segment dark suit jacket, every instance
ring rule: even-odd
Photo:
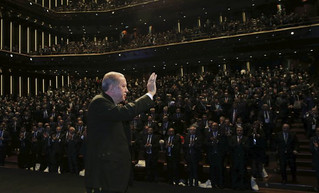
[[[225,134],[218,131],[217,135],[215,138],[212,131],[210,131],[209,133],[208,131],[205,141],[207,148],[208,156],[218,156],[215,154],[218,154],[220,156],[224,156],[227,151],[228,146],[227,142],[228,144],[227,138]]]
[[[176,161],[180,159],[181,149],[181,139],[179,135],[174,135],[172,142],[172,145],[170,151],[171,152],[169,155],[169,146],[168,141],[170,136],[167,136],[165,140],[166,154],[168,157],[172,157],[171,158],[176,160]]]
[[[237,139],[237,135],[235,135],[231,137],[229,141],[230,154],[232,158],[233,167],[235,166],[236,168],[237,163],[242,163],[243,161],[245,165],[246,163],[248,154],[249,146],[248,138],[246,136],[242,136],[241,143],[238,143]]]
[[[201,160],[202,156],[202,137],[201,139],[200,135],[195,135],[195,139],[194,144],[193,146],[190,146],[190,134],[187,134],[184,139],[184,146],[183,144],[185,160],[188,162],[194,162],[192,163],[198,162]]]
[[[276,145],[279,157],[281,156],[285,156],[285,154],[289,155],[293,155],[293,151],[296,150],[298,151],[298,141],[296,135],[294,133],[288,132],[288,136],[287,143],[285,143],[284,136],[283,137],[283,132],[278,132],[276,136]]]
[[[153,104],[153,102],[149,96],[145,95],[133,102],[127,104],[122,107],[116,105],[110,96],[103,93],[94,97],[89,106],[88,113],[87,145],[86,168],[86,188],[101,188],[105,191],[125,192],[127,188],[130,176],[131,164],[131,159],[127,139],[122,122],[131,120],[138,114],[149,109]]]
[[[310,150],[313,156],[313,165],[316,170],[317,170],[317,174],[319,170],[319,148],[316,148],[314,144],[314,142],[315,142],[319,143],[319,138],[316,136],[315,136],[311,138],[310,141]]]
[[[160,140],[159,136],[153,133],[152,135],[151,142],[151,146],[152,144],[151,148],[150,146],[151,150],[152,159],[157,160],[158,158],[158,154],[160,149],[159,138]],[[148,143],[147,142],[148,134],[144,135],[144,136],[142,140],[142,144],[144,148],[144,157],[146,160],[146,156],[148,149],[149,148],[144,146]]]

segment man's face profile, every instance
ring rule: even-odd
[[[128,94],[127,83],[125,77],[120,77],[122,76],[118,77],[118,79],[119,83],[116,85],[112,85],[113,95],[114,93],[114,98],[116,101],[114,102],[118,103],[124,101],[125,101],[126,97],[127,92]]]

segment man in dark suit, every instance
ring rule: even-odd
[[[6,124],[7,123],[3,122],[0,128],[0,166],[4,166],[4,164],[6,156],[6,149],[8,145],[9,139],[9,132],[7,132],[5,128],[6,128]]]
[[[207,148],[207,153],[208,159],[210,166],[210,178],[212,186],[213,187],[219,188],[223,188],[224,183],[223,178],[223,174],[224,160],[227,149],[228,144],[227,143],[227,138],[225,134],[219,131],[218,123],[214,122],[213,121],[211,129],[208,132],[206,136],[206,140],[205,140]]]
[[[179,181],[178,174],[178,169],[180,158],[181,143],[181,139],[179,135],[175,135],[175,132],[173,128],[170,128],[168,131],[168,135],[165,141],[166,147],[167,168],[168,174],[168,180],[169,184],[173,184],[178,185],[178,179]]]
[[[198,166],[199,162],[201,159],[201,153],[202,144],[201,139],[199,134],[197,134],[196,129],[197,129],[195,125],[192,125],[189,129],[189,133],[186,135],[184,143],[184,151],[185,159],[187,163],[188,175],[188,183],[189,187],[194,185],[193,181],[195,180],[195,186],[198,186]]]
[[[70,127],[65,137],[65,143],[64,141],[65,147],[65,151],[67,155],[68,159],[69,172],[77,175],[79,174],[78,159],[79,150],[80,140],[79,136],[76,132],[76,130],[74,127]]]
[[[232,163],[231,169],[232,177],[232,187],[235,189],[245,189],[245,178],[247,161],[247,157],[249,148],[248,143],[248,138],[245,136],[243,136],[243,128],[240,126],[236,126],[236,135],[235,135],[230,138],[229,145],[230,152]]]
[[[147,118],[147,122],[146,120],[145,125],[151,128],[153,128],[154,133],[158,133],[158,123],[154,120],[152,116],[149,115]]]
[[[127,140],[122,121],[131,121],[136,115],[149,109],[153,104],[152,98],[156,93],[156,79],[157,75],[153,73],[148,80],[147,87],[148,93],[138,99],[134,102],[126,104],[122,106],[117,106],[117,104],[125,100],[128,92],[126,80],[123,74],[114,72],[110,72],[104,75],[102,82],[102,93],[94,97],[89,106],[88,113],[87,146],[86,160],[85,164],[86,172],[86,187],[88,193],[96,192],[118,192],[122,193],[127,191],[127,189],[130,177],[131,163],[131,159]]]
[[[316,170],[317,186],[316,188],[315,188],[317,192],[319,188],[319,127],[317,127],[315,131],[315,136],[312,137],[310,141],[310,149],[312,153],[313,157],[313,163],[314,167]]]
[[[164,116],[162,121],[163,122],[159,123],[159,133],[163,139],[167,136],[168,130],[168,129],[172,127],[171,121],[170,123],[167,116]]]
[[[153,132],[153,128],[149,126],[147,135],[145,135],[143,139],[144,149],[144,155],[146,167],[146,179],[151,182],[154,181],[156,182],[157,180],[157,166],[159,150],[160,149],[159,142],[159,137],[155,134]]]
[[[26,131],[25,127],[21,127],[19,138],[20,145],[19,146],[18,163],[19,168],[29,168],[30,166],[31,147],[30,133]]]
[[[296,135],[292,133],[289,131],[290,127],[289,124],[283,124],[282,128],[282,132],[278,132],[276,136],[276,144],[280,167],[282,178],[282,182],[284,185],[287,181],[287,177],[286,168],[287,164],[288,164],[291,170],[291,171],[293,182],[296,182],[296,158],[298,147],[298,141]]]
[[[35,167],[37,163],[40,163],[41,148],[42,138],[42,132],[38,130],[38,127],[34,125],[31,134],[31,156],[32,166],[31,166],[35,171]]]
[[[268,105],[269,104],[263,104],[262,109],[259,113],[258,116],[258,120],[262,123],[264,131],[265,137],[266,142],[270,142],[268,143],[271,144],[271,137],[273,130],[273,129],[275,126],[275,116],[273,112]]]

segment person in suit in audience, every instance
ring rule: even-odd
[[[21,125],[20,121],[17,116],[17,115],[14,117],[13,117],[11,122],[10,123],[8,130],[11,137],[11,145],[12,151],[16,150],[19,145],[19,137]]]
[[[202,156],[202,141],[201,137],[198,133],[197,135],[196,129],[197,129],[195,125],[191,125],[193,126],[190,126],[188,134],[185,136],[183,148],[184,148],[184,153],[185,159],[187,163],[188,177],[188,185],[191,186],[198,186],[198,169],[199,161],[201,160]],[[195,185],[194,183],[195,180]]]
[[[148,115],[147,117],[147,121],[145,122],[145,126],[146,125],[151,128],[153,128],[154,133],[158,133],[158,123],[154,120],[152,116]]]
[[[8,131],[6,131],[6,123],[4,122],[2,122],[0,128],[0,166],[4,166],[6,155],[7,154],[6,149],[8,147],[9,139],[10,141],[10,136]]]
[[[245,178],[247,172],[246,170],[248,154],[249,146],[248,138],[247,137],[243,135],[243,128],[240,126],[236,126],[236,135],[232,136],[230,139],[229,144],[231,159],[231,168],[232,184],[232,188],[234,189],[241,190],[246,189],[246,180],[247,182],[246,176]]]
[[[136,115],[132,121],[132,126],[134,127],[134,131],[135,130],[138,132],[142,130],[143,130],[143,123],[140,116],[138,115],[137,117]]]
[[[271,138],[273,131],[273,130],[275,126],[275,115],[268,105],[269,104],[264,104],[263,103],[262,108],[259,112],[258,116],[258,120],[262,123],[265,137],[266,142],[268,142],[268,144],[271,144],[272,140]]]
[[[179,181],[179,171],[178,173],[179,168],[178,168],[180,160],[181,148],[181,139],[179,135],[175,135],[175,131],[173,128],[169,128],[168,133],[168,134],[165,140],[166,156],[167,163],[168,179],[169,184],[173,184],[178,185]]]
[[[79,136],[76,132],[76,130],[74,127],[70,127],[67,133],[66,133],[64,145],[65,145],[65,149],[68,159],[69,172],[73,174],[74,174],[78,175],[79,173],[78,161],[79,147],[80,143],[79,145],[80,140]]]
[[[43,136],[41,131],[40,130],[39,131],[37,126],[33,125],[33,129],[31,133],[31,150],[32,156],[31,160],[32,162],[32,166],[33,170],[37,169],[35,167],[37,163],[40,163],[41,147],[42,140],[42,136]]]
[[[170,128],[174,125],[168,120],[168,116],[165,115],[163,118],[162,122],[159,123],[159,133],[163,139],[167,137],[169,128]]]
[[[212,187],[219,188],[223,188],[224,186],[223,174],[224,162],[225,155],[227,151],[228,144],[227,143],[227,137],[224,133],[220,132],[218,123],[214,122],[213,122],[210,130],[208,130],[205,141],[206,142],[207,150],[208,161],[210,166],[210,178],[212,186]]]
[[[31,150],[31,144],[30,133],[26,131],[25,127],[22,126],[20,130],[19,141],[19,149],[18,160],[18,164],[19,168],[28,168],[28,170],[30,166]]]
[[[261,178],[262,176],[263,164],[265,163],[266,155],[266,142],[262,126],[260,122],[259,121],[255,121],[252,126],[248,133],[249,147],[249,153],[251,161],[252,173],[253,178]]]
[[[319,128],[318,126],[315,130],[315,134],[310,140],[310,150],[313,156],[313,165],[316,171],[317,186],[315,187],[315,191],[318,191],[319,189]]]
[[[153,132],[153,128],[149,126],[147,136],[146,134],[143,140],[144,148],[144,155],[146,166],[146,179],[151,182],[155,181],[156,183],[158,180],[158,175],[157,171],[158,163],[157,165],[158,159],[158,155],[160,147],[159,142],[159,137],[155,134]]]
[[[288,163],[289,166],[291,171],[293,184],[294,183],[296,183],[296,155],[298,154],[298,150],[299,146],[297,137],[294,133],[290,132],[290,125],[286,123],[282,125],[282,131],[277,133],[276,138],[276,147],[278,155],[279,161],[282,180],[282,184],[286,184],[287,182],[287,174],[286,169]]]

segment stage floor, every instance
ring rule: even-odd
[[[34,192],[45,193],[85,193],[84,182],[84,177],[67,174],[63,174],[63,175],[39,172],[8,168],[0,168],[0,192],[11,193],[30,193]],[[150,183],[142,181],[135,181],[133,186],[129,188],[128,193],[197,193],[220,192],[230,193],[233,192],[239,192],[229,189],[206,189],[195,187],[189,187],[173,186],[163,183]],[[261,188],[260,192],[270,193],[280,193],[289,192],[300,193],[305,191],[298,191],[278,189],[265,188]],[[252,191],[245,191],[238,191],[241,192],[253,192]]]

